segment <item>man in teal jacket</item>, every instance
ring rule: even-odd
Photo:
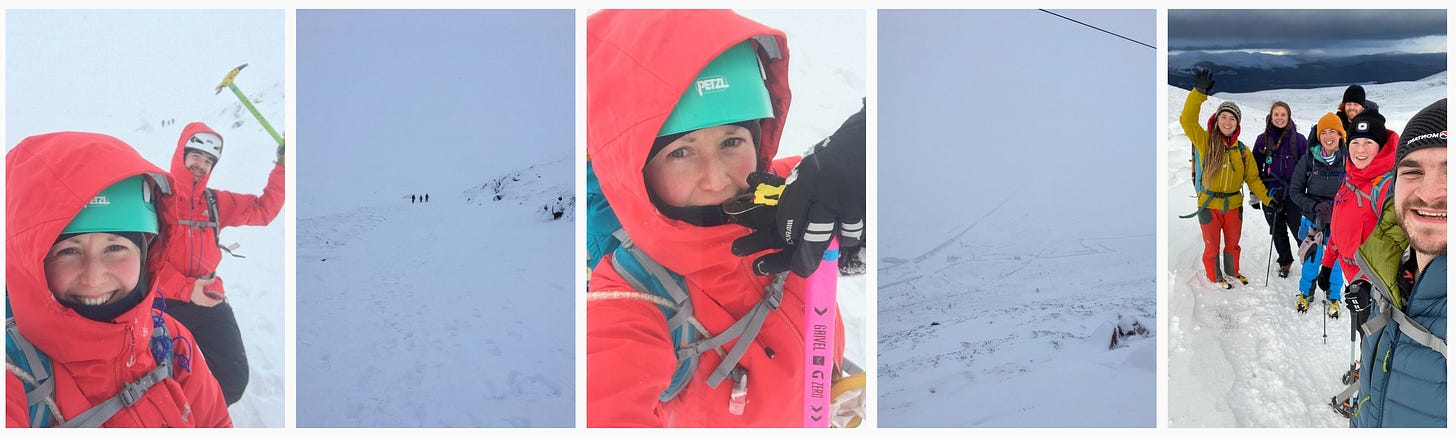
[[[1446,99],[1442,99],[1416,113],[1403,131],[1396,158],[1394,190],[1383,203],[1382,220],[1358,251],[1355,262],[1361,271],[1347,293],[1347,302],[1355,317],[1370,317],[1361,328],[1366,334],[1362,348],[1360,385],[1351,427],[1446,427],[1447,370],[1446,335],[1446,158]]]

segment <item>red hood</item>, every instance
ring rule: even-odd
[[[1391,171],[1394,164],[1394,156],[1399,144],[1398,133],[1387,129],[1387,141],[1383,144],[1370,164],[1363,169],[1356,168],[1350,160],[1350,153],[1346,153],[1346,178],[1350,183],[1362,188],[1368,186],[1372,180]]]
[[[183,194],[188,199],[201,197],[201,190],[206,187],[212,173],[216,171],[216,167],[194,184],[192,174],[185,166],[185,152],[187,141],[194,135],[201,133],[210,133],[222,138],[220,134],[201,122],[192,122],[185,126],[178,140],[171,163],[170,171],[176,187],[175,193]]]
[[[1219,112],[1215,111],[1213,115],[1210,116],[1206,124],[1207,131],[1211,137],[1216,131],[1215,123]],[[1227,145],[1231,146],[1237,143],[1241,130],[1241,124],[1236,124],[1235,130],[1232,136],[1228,138]]]
[[[734,225],[700,227],[663,216],[650,202],[641,172],[654,139],[677,101],[701,69],[722,52],[742,41],[755,38],[760,45],[769,43],[765,69],[775,117],[763,122],[759,152],[763,168],[769,168],[769,162],[776,153],[791,99],[788,82],[789,51],[784,33],[725,10],[604,10],[587,18],[587,153],[600,178],[602,190],[626,230],[644,251],[673,271],[687,275],[730,261],[742,261],[730,255],[731,240],[749,233],[746,228]]]
[[[6,287],[17,325],[23,336],[60,362],[111,358],[116,355],[115,345],[125,343],[135,328],[149,335],[152,324],[148,315],[154,295],[149,294],[142,302],[110,323],[94,322],[57,302],[48,289],[43,267],[46,252],[72,218],[103,189],[120,180],[139,174],[151,174],[154,181],[166,181],[164,173],[119,139],[101,134],[74,132],[61,132],[28,137],[7,153],[6,166]]]

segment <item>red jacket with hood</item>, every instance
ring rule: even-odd
[[[1347,152],[1345,182],[1335,196],[1332,207],[1329,243],[1321,261],[1323,267],[1333,267],[1337,260],[1342,263],[1342,273],[1347,281],[1355,280],[1358,273],[1354,258],[1359,247],[1371,233],[1380,220],[1378,203],[1374,206],[1359,194],[1369,195],[1377,179],[1392,171],[1394,164],[1394,155],[1399,143],[1398,133],[1387,129],[1388,137],[1368,166],[1363,169],[1356,168],[1350,160]],[[1377,201],[1383,199],[1377,192]]]
[[[266,226],[277,216],[285,200],[284,188],[285,174],[282,164],[276,164],[270,173],[263,194],[259,196],[216,190],[218,228],[183,225],[180,221],[207,222],[212,221],[204,193],[212,172],[194,182],[193,175],[185,166],[186,143],[194,134],[206,132],[221,136],[201,122],[192,122],[185,127],[177,143],[170,169],[174,193],[163,198],[159,208],[162,224],[162,242],[152,254],[153,265],[156,269],[157,287],[167,298],[190,302],[194,284],[197,278],[214,275],[222,256],[221,251],[217,246],[216,232],[223,227],[240,226]],[[223,292],[222,279],[219,279],[207,288]]]
[[[55,400],[66,420],[117,394],[124,385],[155,369],[157,365],[148,348],[154,326],[150,315],[155,294],[151,292],[138,304],[109,323],[93,321],[60,304],[50,292],[44,272],[44,260],[51,245],[82,207],[106,187],[125,178],[140,174],[151,174],[155,180],[165,178],[160,169],[141,158],[130,146],[112,137],[91,133],[65,132],[28,137],[7,154],[6,245],[6,288],[20,334],[51,358]],[[150,387],[134,405],[124,408],[103,424],[107,427],[231,427],[232,423],[221,390],[195,346],[190,331],[169,316],[163,315],[168,334],[188,340],[174,342],[179,354],[190,354],[190,369],[174,367],[172,376]],[[6,373],[6,427],[27,427],[29,422],[27,400],[21,381],[14,375]]]
[[[646,191],[642,171],[659,128],[701,68],[732,45],[757,36],[760,44],[771,44],[765,67],[775,118],[763,121],[759,154],[762,166],[784,176],[798,158],[770,162],[776,154],[790,100],[787,63],[789,53],[784,33],[727,11],[631,11],[607,10],[590,16],[587,27],[588,99],[587,151],[601,182],[602,190],[633,241],[650,257],[685,278],[697,318],[711,333],[721,332],[758,303],[770,278],[754,275],[750,263],[755,257],[736,257],[729,250],[733,240],[750,232],[739,225],[701,227],[666,217],[653,206]],[[789,274],[780,308],[770,313],[739,364],[748,370],[748,403],[743,416],[728,413],[731,381],[710,389],[704,379],[722,359],[716,352],[704,353],[690,382],[676,398],[664,404],[657,397],[667,388],[677,363],[663,313],[653,304],[632,300],[590,300],[587,306],[587,423],[589,427],[795,427],[802,426],[804,280]],[[634,290],[612,268],[594,269],[588,292]],[[843,355],[843,326],[839,321],[835,360]]]

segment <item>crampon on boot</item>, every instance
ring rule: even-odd
[[[1234,287],[1231,282],[1226,279],[1221,279],[1212,283],[1217,287],[1223,289],[1230,289]]]
[[[1340,304],[1337,302],[1331,302],[1327,300],[1326,302],[1328,303],[1327,312],[1326,312],[1328,317],[1338,319],[1340,315]]]
[[[1297,295],[1296,310],[1302,313],[1307,312],[1309,305],[1309,297],[1302,294]]]
[[[1335,412],[1346,418],[1351,418],[1357,412],[1353,404],[1353,398],[1349,398],[1342,401],[1332,396],[1330,404]]]
[[[1236,280],[1243,285],[1248,285],[1249,281],[1247,278],[1239,274],[1233,274],[1228,277],[1229,281]]]

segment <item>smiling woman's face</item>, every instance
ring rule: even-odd
[[[674,207],[687,207],[718,205],[748,190],[747,176],[756,169],[757,151],[749,129],[736,125],[719,125],[692,131],[669,144],[650,159],[644,171],[647,186],[662,202]]]
[[[105,305],[119,300],[136,287],[140,279],[142,260],[140,249],[129,239],[112,233],[87,233],[74,236],[58,242],[50,248],[44,261],[44,268],[48,286],[56,300],[91,306]]]

